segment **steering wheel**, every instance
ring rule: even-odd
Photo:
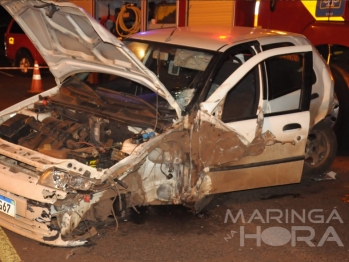
[[[234,62],[235,60],[238,64],[242,65],[243,63],[244,62],[240,59],[242,58],[240,58],[236,55],[234,55],[233,60]]]

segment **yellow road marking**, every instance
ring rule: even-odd
[[[15,249],[12,245],[10,241],[5,233],[0,226],[0,261],[7,262],[20,262],[21,260]]]

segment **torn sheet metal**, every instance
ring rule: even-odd
[[[247,156],[256,156],[261,154],[264,150],[266,146],[270,146],[276,143],[295,143],[292,141],[286,141],[284,142],[276,140],[274,135],[269,130],[263,133],[262,132],[264,120],[263,112],[261,110],[256,123],[255,137],[250,143],[241,135],[223,125],[221,121],[214,117],[200,111],[199,111],[194,128],[192,141],[193,145],[192,148],[197,150],[200,168],[199,169],[203,170],[208,167],[219,166],[225,165],[229,163],[238,161]]]

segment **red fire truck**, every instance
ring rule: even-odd
[[[36,48],[23,31],[14,19],[9,24],[5,33],[5,54],[9,60],[13,62],[14,66],[22,68],[20,70],[23,74],[32,75],[32,70],[27,67],[32,68],[34,65],[34,61],[37,61],[39,65],[47,65],[39,53]]]
[[[36,48],[23,31],[16,21],[12,20],[9,24],[5,32],[4,40],[5,50],[5,54],[8,59],[12,62],[14,66],[20,68],[20,72],[31,77],[32,73],[32,69],[31,69],[34,65],[34,61],[37,61],[40,66],[45,66],[46,63],[39,53]],[[69,1],[76,4],[83,8],[92,15],[94,12],[94,1],[90,0],[88,1]],[[2,7],[0,14],[3,16],[10,16]]]

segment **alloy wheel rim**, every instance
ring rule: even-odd
[[[312,166],[315,167],[319,166],[327,157],[329,153],[328,147],[329,143],[328,138],[320,131],[316,131],[308,136],[306,147],[305,158],[306,163],[307,163]]]
[[[30,63],[28,59],[26,58],[22,58],[19,63],[19,67],[20,67],[22,72],[25,73],[29,72],[28,71],[28,67],[30,66]]]

